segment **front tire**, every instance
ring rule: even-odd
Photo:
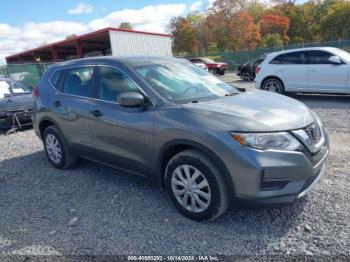
[[[285,93],[284,89],[284,85],[283,84],[279,79],[274,77],[269,77],[271,78],[266,79],[263,83],[261,87],[261,89],[267,91],[280,94],[284,94]]]
[[[46,154],[50,163],[55,167],[59,169],[65,169],[71,166],[75,163],[77,158],[73,155],[68,146],[63,136],[59,130],[54,126],[49,126],[44,130],[43,137],[43,141]]]
[[[217,71],[216,71],[219,76],[221,76],[225,75],[226,71],[226,70],[221,69],[217,69]]]
[[[171,159],[167,165],[165,173],[165,183],[166,189],[169,194],[172,201],[177,209],[185,216],[191,219],[199,221],[206,220],[213,220],[217,218],[225,212],[230,204],[228,190],[222,175],[213,162],[207,157],[199,151],[195,150],[187,150],[177,154]]]

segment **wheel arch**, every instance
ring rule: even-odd
[[[285,90],[285,85],[281,78],[275,75],[271,75],[267,76],[261,81],[260,90],[262,90],[262,87],[267,80],[270,79],[275,79],[279,80],[282,84],[283,89]]]
[[[55,126],[63,135],[62,131],[57,123],[53,119],[48,117],[45,117],[41,119],[39,123],[39,127],[40,137],[42,138],[45,129],[50,126]]]
[[[161,147],[157,156],[157,171],[158,169],[157,184],[162,188],[164,188],[164,178],[165,178],[164,174],[166,166],[170,159],[178,153],[188,149],[195,149],[209,157],[222,173],[224,177],[223,177],[230,192],[234,192],[234,185],[230,173],[228,169],[224,163],[217,154],[207,147],[201,144],[190,140],[179,139],[167,143]]]

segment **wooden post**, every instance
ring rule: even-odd
[[[76,44],[77,54],[79,58],[82,58],[83,56],[83,48],[81,44],[80,40],[76,40]]]

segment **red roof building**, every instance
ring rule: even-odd
[[[42,62],[56,62],[85,57],[103,55],[128,56],[171,56],[171,35],[146,32],[113,28],[110,27],[93,32],[78,36],[69,38],[61,41],[31,49],[6,57],[7,64],[16,64]]]

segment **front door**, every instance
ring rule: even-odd
[[[308,73],[309,75],[309,88],[310,92],[338,93],[344,93],[348,92],[348,83],[349,65],[345,64],[335,64],[330,61],[329,58],[335,55],[325,51],[318,51],[308,51],[309,67]]]
[[[154,107],[149,107],[146,109],[138,107],[134,108],[124,107],[118,104],[117,99],[118,95],[125,92],[140,92],[139,88],[131,78],[125,73],[119,69],[106,66],[101,66],[97,77],[98,89],[98,100],[94,102],[93,110],[96,114],[95,118],[91,125],[92,133],[93,147],[97,149],[98,155],[103,162],[109,162],[112,164],[147,175],[154,166],[153,122],[154,120]]]

